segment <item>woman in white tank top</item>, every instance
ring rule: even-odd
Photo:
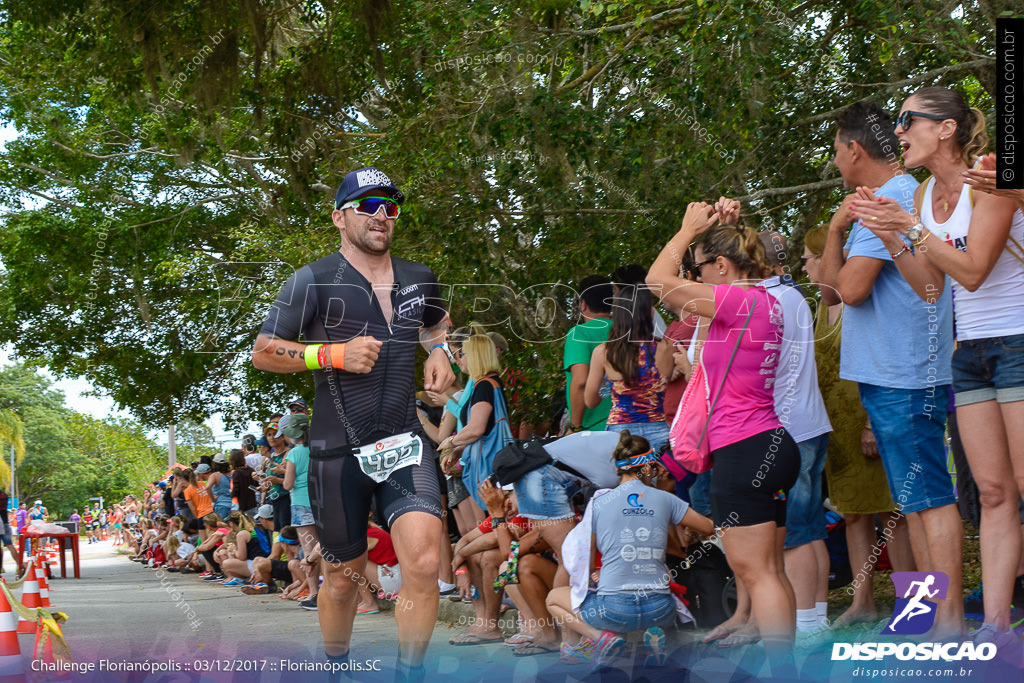
[[[902,145],[904,163],[911,168],[924,167],[933,174],[917,191],[914,205],[920,207],[920,219],[905,212],[892,200],[878,201],[867,188],[860,188],[852,209],[888,244],[898,235],[903,247],[892,253],[913,266],[903,271],[909,282],[913,271],[927,278],[944,273],[951,277],[958,346],[953,357],[953,383],[959,428],[968,461],[978,487],[981,506],[981,552],[985,624],[973,634],[976,641],[1010,645],[1017,640],[1010,628],[1010,610],[1014,579],[1021,572],[1022,528],[1018,513],[1019,490],[1024,488],[1024,252],[1024,218],[1012,199],[973,192],[964,177],[988,144],[983,113],[969,108],[959,92],[940,88],[924,88],[904,101],[895,131]],[[921,353],[928,353],[928,340],[921,339]],[[940,569],[918,566],[919,571]]]

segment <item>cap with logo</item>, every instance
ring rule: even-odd
[[[269,504],[265,504],[260,506],[256,514],[256,518],[273,519],[273,506]]]
[[[303,413],[294,413],[288,416],[288,421],[287,425],[283,426],[280,433],[291,439],[297,439],[303,436],[309,424],[309,417]]]
[[[400,205],[404,202],[405,196],[391,180],[388,176],[375,167],[365,167],[346,174],[336,193],[335,202],[335,208],[337,209],[347,202],[371,191],[378,192],[392,199]]]

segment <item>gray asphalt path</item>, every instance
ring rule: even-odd
[[[191,681],[198,680],[272,683],[323,679],[300,669],[323,660],[317,613],[300,609],[295,602],[280,600],[276,595],[246,596],[238,590],[200,581],[196,575],[182,575],[147,569],[114,552],[110,543],[82,545],[82,580],[55,578],[50,589],[55,608],[70,617],[64,630],[76,664],[94,663],[96,670],[71,675],[74,683],[98,681]],[[583,667],[559,664],[557,653],[525,658],[512,657],[510,648],[499,643],[464,647],[451,646],[447,641],[460,627],[459,623],[439,622],[434,629],[427,661],[428,680],[461,681],[531,681],[551,675],[550,680],[565,681],[584,676]],[[351,657],[376,671],[352,672],[353,680],[392,681],[397,653],[397,631],[391,611],[356,618]],[[168,671],[111,671],[109,667],[126,665],[172,668]],[[455,620],[469,611],[452,610],[447,604],[442,615]],[[32,641],[22,637],[22,650],[27,654]],[[105,670],[97,668],[106,659]]]

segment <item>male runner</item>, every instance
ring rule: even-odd
[[[442,391],[454,381],[445,340],[448,319],[439,296],[439,285],[430,268],[390,256],[390,245],[404,195],[383,172],[371,167],[347,173],[337,192],[332,220],[341,233],[341,250],[299,269],[283,287],[261,329],[251,357],[256,368],[281,373],[313,370],[317,388],[310,432],[311,463],[308,477],[310,500],[325,563],[325,579],[317,604],[326,655],[332,662],[346,662],[357,604],[357,585],[352,576],[362,576],[367,562],[367,519],[372,498],[382,519],[391,529],[396,553],[403,568],[403,598],[396,607],[399,647],[398,671],[404,678],[422,678],[424,654],[436,619],[441,508],[433,451],[428,439],[400,435],[420,431],[415,408],[415,360],[417,339],[428,352],[423,381],[427,390]]]

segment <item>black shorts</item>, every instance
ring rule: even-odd
[[[293,582],[293,578],[288,566],[288,562],[286,561],[272,559],[270,560],[271,568],[271,580],[278,580],[283,581],[289,584]]]
[[[364,473],[348,446],[318,452],[310,461],[308,479],[309,498],[324,559],[330,563],[347,562],[362,556],[367,550],[368,514],[373,503],[377,523],[390,529],[402,514],[414,511],[426,512],[440,519],[442,514],[436,460],[433,448],[427,439],[423,439],[423,452],[420,464],[408,466],[393,472],[387,480],[378,484]]]
[[[800,469],[800,455],[797,445],[787,431],[781,427],[760,433],[733,444],[712,451],[713,464],[710,495],[713,521],[717,527],[750,526],[773,521],[780,527],[786,526],[786,508],[785,495],[797,480]]]

